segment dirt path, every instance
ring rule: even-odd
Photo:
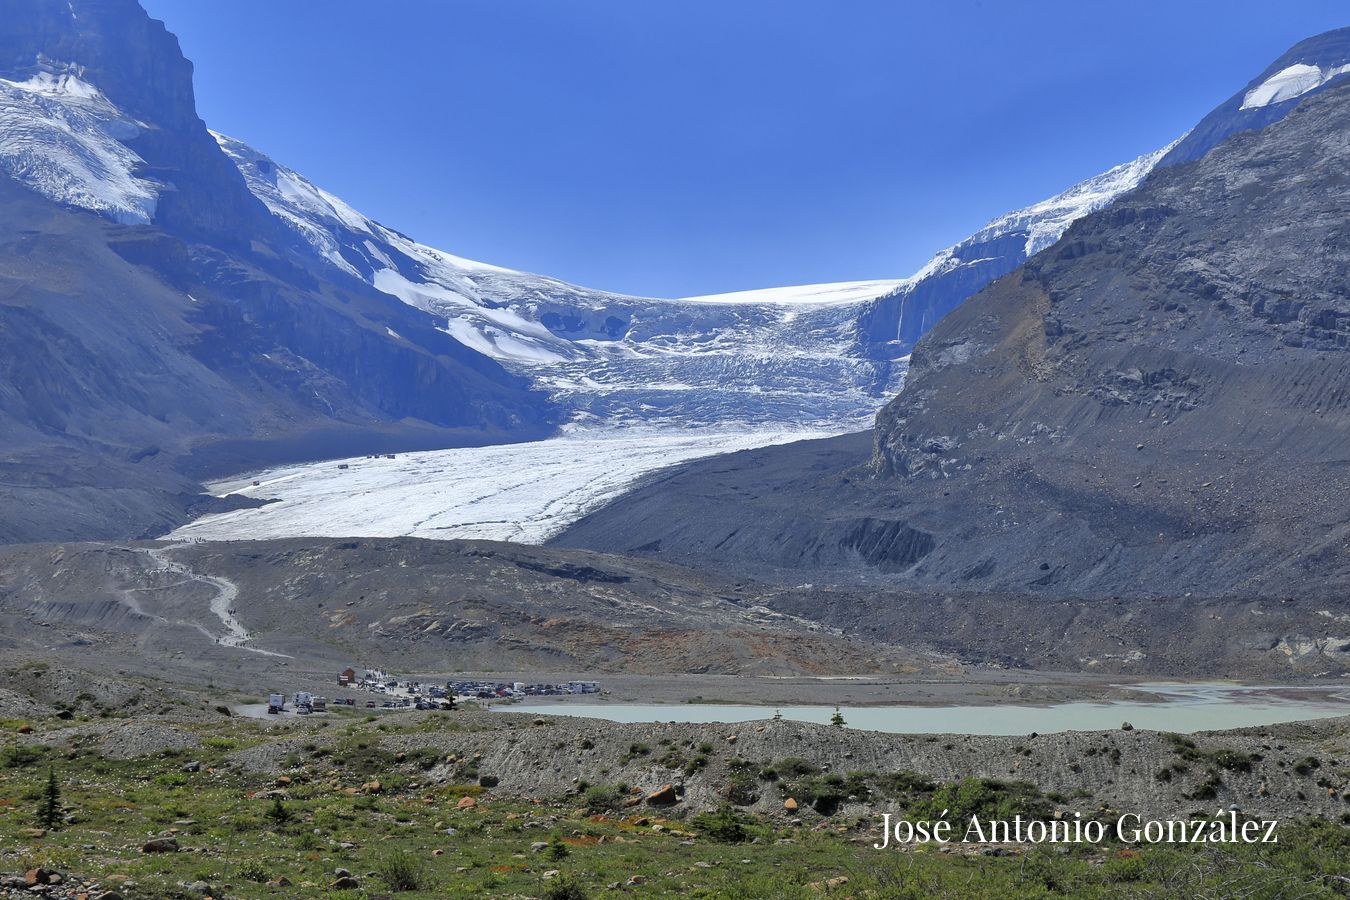
[[[220,645],[263,655],[286,658],[293,658],[288,655],[247,646],[252,636],[235,616],[233,611],[239,588],[227,579],[197,573],[183,564],[169,559],[167,553],[175,544],[159,548],[138,548],[162,571],[182,576],[187,579],[209,585],[216,592],[208,604],[211,612],[218,617],[225,629],[224,636],[211,635],[204,627],[200,629]]]

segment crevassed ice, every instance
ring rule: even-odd
[[[1244,110],[1259,108],[1293,99],[1317,88],[1339,75],[1350,72],[1350,64],[1334,67],[1321,67],[1298,62],[1276,73],[1246,94],[1240,108]]]
[[[488,539],[540,544],[577,519],[621,493],[644,474],[683,461],[759,446],[822,437],[834,432],[803,428],[676,430],[642,429],[601,432],[585,430],[539,442],[397,454],[397,458],[351,458],[342,469],[333,461],[285,466],[212,484],[214,493],[273,498],[277,501],[260,507],[205,516],[174,531],[173,539],[199,538],[209,540],[256,539],[302,536],[411,536],[436,539]]]
[[[98,213],[125,224],[145,224],[151,222],[157,203],[158,185],[133,174],[144,164],[140,157],[121,142],[139,134],[141,124],[125,116],[95,88],[71,72],[43,72],[22,81],[0,79],[0,171],[52,200]]]

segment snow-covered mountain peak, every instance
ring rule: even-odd
[[[95,87],[82,79],[78,67],[50,63],[24,78],[0,79],[0,171],[56,202],[96,212],[121,223],[150,223],[156,209],[159,186],[153,181],[137,176],[145,162],[123,143],[139,134],[143,124],[125,115]]]

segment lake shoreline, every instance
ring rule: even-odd
[[[771,676],[676,674],[645,675],[590,671],[550,671],[485,673],[419,674],[421,680],[482,680],[491,682],[562,683],[573,681],[598,681],[601,694],[529,697],[527,702],[563,706],[580,701],[601,704],[662,704],[674,709],[693,706],[819,706],[823,707],[950,706],[1052,705],[1068,702],[1165,701],[1171,691],[1179,687],[1212,686],[1216,689],[1283,699],[1302,698],[1323,699],[1342,694],[1350,698],[1350,683],[1343,679],[1278,682],[1269,680],[1173,679],[1143,674],[1135,678],[1043,670],[1002,670],[955,666],[951,675],[917,674],[840,676]]]

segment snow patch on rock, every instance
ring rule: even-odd
[[[1259,108],[1294,99],[1320,87],[1339,75],[1350,72],[1350,64],[1331,67],[1322,67],[1301,63],[1296,63],[1277,72],[1245,95],[1240,109],[1245,110]]]
[[[39,71],[24,81],[0,79],[0,171],[53,201],[94,212],[125,224],[147,224],[153,219],[160,187],[153,181],[136,176],[145,162],[122,142],[135,138],[144,125],[122,114],[97,88],[82,80],[76,70]]]

